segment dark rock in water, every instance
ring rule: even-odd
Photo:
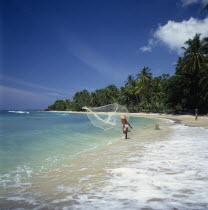
[[[159,125],[160,124],[156,124],[155,126],[155,130],[160,130]]]
[[[42,119],[28,117],[24,119],[31,120],[40,120]]]

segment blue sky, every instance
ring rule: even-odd
[[[182,54],[181,47],[187,38],[192,38],[195,33],[201,33],[203,37],[208,36],[208,22],[207,13],[199,13],[202,7],[208,0],[60,0],[3,0],[0,5],[1,9],[0,20],[0,95],[1,99],[0,109],[43,109],[58,99],[71,99],[75,92],[85,89],[92,91],[114,83],[117,87],[123,86],[128,75],[137,75],[143,66],[148,66],[155,77],[164,73],[173,74],[175,60]]]

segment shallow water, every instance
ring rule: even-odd
[[[154,130],[155,121],[151,119],[135,118],[132,121],[134,133],[128,140],[124,140],[121,134],[112,137],[112,133],[108,133],[109,137],[107,141],[101,145],[95,148],[77,155],[72,158],[66,159],[48,170],[44,170],[39,173],[15,182],[3,188],[0,197],[0,207],[20,208],[59,209],[157,209],[208,209],[208,172],[206,168],[208,161],[208,131],[200,128],[194,128],[172,123],[169,121],[157,121],[160,125],[161,130]]]
[[[93,126],[85,114],[75,114],[53,113],[22,111],[12,111],[6,112],[0,112],[0,120],[1,124],[0,134],[1,138],[0,141],[0,186],[6,187],[19,181],[23,178],[32,176],[42,172],[50,170],[58,166],[84,152],[100,146],[108,144],[112,141],[121,137],[122,135],[121,130],[113,129],[108,131],[104,131]],[[145,118],[139,128],[154,121],[151,120],[145,120]],[[135,120],[132,120],[133,125]]]

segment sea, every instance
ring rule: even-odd
[[[78,209],[92,210],[97,209],[174,209],[208,209],[208,130],[196,127],[191,127],[169,120],[144,117],[130,117],[129,121],[133,128],[127,139],[124,138],[121,123],[109,130],[103,130],[93,125],[86,114],[35,111],[27,110],[9,110],[0,112],[0,209],[61,209],[65,210]]]

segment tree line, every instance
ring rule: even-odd
[[[46,110],[57,110],[62,111],[66,110],[81,111],[83,106],[96,107],[114,103],[118,103],[127,107],[130,112],[163,112],[167,113],[178,112],[193,112],[197,107],[200,113],[208,113],[208,37],[201,39],[200,34],[196,34],[193,38],[185,42],[185,47],[183,47],[184,52],[182,56],[178,58],[175,68],[175,72],[173,77],[166,73],[154,78],[149,67],[144,66],[137,75],[129,75],[123,87],[118,88],[112,84],[104,88],[96,90],[92,92],[85,90],[75,93],[72,100],[58,100],[53,104],[49,106]]]

